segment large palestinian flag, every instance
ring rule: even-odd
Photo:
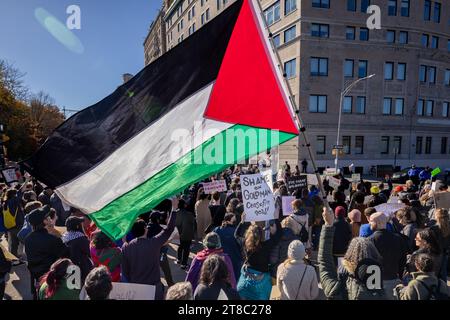
[[[45,184],[51,186],[64,201],[88,214],[105,233],[116,239],[124,235],[131,227],[137,216],[150,210],[163,200],[183,190],[190,185],[225,169],[234,164],[296,137],[298,133],[285,86],[269,42],[269,36],[266,30],[256,0],[242,0],[236,2],[213,20],[147,67],[105,99],[73,116],[56,129],[37,153],[24,163],[26,170]]]

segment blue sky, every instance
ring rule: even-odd
[[[94,104],[115,90],[122,82],[122,73],[136,73],[144,67],[143,43],[151,22],[156,15],[161,3],[159,0],[0,0],[0,59],[4,59],[14,64],[17,68],[26,73],[25,82],[32,92],[44,91],[50,94],[59,106],[79,110]],[[69,5],[78,5],[81,10],[81,30],[72,30],[84,47],[83,53],[76,53],[68,49],[54,38],[35,18],[35,10],[42,7],[65,25],[68,17],[66,10]]]

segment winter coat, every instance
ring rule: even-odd
[[[409,282],[407,286],[399,285],[396,289],[398,293],[398,298],[401,300],[429,300],[430,296],[430,292],[425,286],[431,289],[434,286],[438,287],[438,280],[440,283],[439,287],[441,294],[449,296],[450,293],[446,283],[442,280],[438,279],[433,272],[429,273],[421,272],[413,272],[412,275],[413,279]]]
[[[177,212],[176,217],[176,226],[178,230],[180,237],[180,241],[191,241],[193,240],[195,236],[194,231],[195,233],[195,218],[194,214],[190,212],[183,209]]]
[[[344,255],[352,238],[352,230],[350,225],[343,217],[337,219],[334,223],[335,230],[334,234],[333,245],[333,255]]]
[[[290,228],[283,228],[281,238],[279,242],[272,249],[270,253],[270,258],[271,272],[273,277],[276,277],[277,270],[279,265],[285,261],[287,257],[288,248],[291,242],[295,240],[300,240],[293,232]]]
[[[195,205],[195,209],[197,228],[197,238],[199,239],[203,239],[205,235],[205,231],[209,225],[210,225],[212,220],[211,217],[211,213],[209,209],[209,202],[208,198],[203,200],[199,200]]]
[[[319,271],[320,277],[320,282],[325,295],[328,299],[337,300],[345,299],[354,300],[380,300],[385,298],[382,294],[375,294],[373,290],[368,290],[367,287],[356,279],[353,274],[342,268],[338,274],[333,255],[333,243],[335,228],[336,227],[324,225],[322,228],[318,256]]]
[[[281,300],[312,300],[316,299],[319,293],[317,276],[314,267],[307,265],[301,261],[291,261],[288,263],[282,263],[278,266],[277,277],[277,286],[281,294]]]
[[[88,239],[85,235],[80,235],[71,239],[66,236],[70,233],[66,233],[63,237],[63,241],[70,250],[70,258],[74,264],[80,267],[82,282],[93,268],[93,264],[91,260],[90,243]]]
[[[219,235],[224,253],[228,254],[232,262],[233,268],[234,273],[237,280],[239,277],[243,262],[243,257],[241,249],[239,244],[235,237],[236,227],[228,225],[226,226],[218,227],[213,230],[215,232]]]

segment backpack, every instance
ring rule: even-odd
[[[305,224],[299,223],[301,227],[301,229],[299,235],[299,240],[304,243],[308,242],[309,238],[309,233],[305,226]]]
[[[418,279],[415,279],[429,292],[428,299],[425,300],[449,300],[449,296],[446,294],[441,292],[440,288],[441,286],[441,281],[442,280],[438,279],[438,284],[430,287],[425,284],[426,283]]]
[[[18,206],[14,215],[13,215],[8,205],[6,205],[6,209],[7,210],[3,209],[3,222],[6,229],[9,230],[15,227],[16,227],[16,217],[19,209]]]

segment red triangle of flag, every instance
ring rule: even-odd
[[[256,12],[250,0],[244,0],[240,13],[231,37],[206,110],[204,116],[211,119],[224,122],[282,131],[290,133],[298,134],[298,129],[294,122],[287,99],[275,70],[275,66],[263,37],[263,33],[257,19]]]

